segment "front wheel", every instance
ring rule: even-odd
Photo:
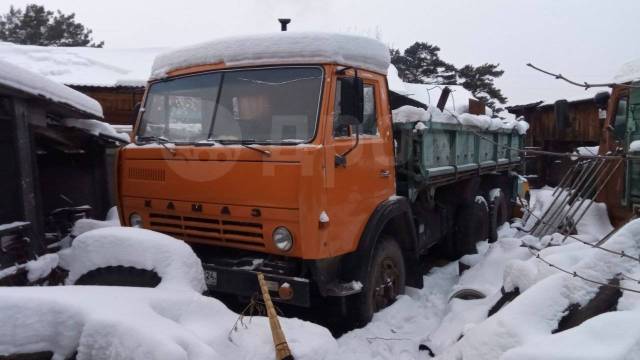
[[[404,260],[401,249],[396,241],[388,236],[384,236],[380,240],[373,255],[371,263],[368,268],[369,272],[366,276],[366,283],[363,287],[362,292],[354,296],[354,302],[352,306],[352,314],[354,322],[358,326],[363,326],[370,321],[374,313],[387,307],[393,303],[398,295],[404,294],[405,286],[405,267]]]

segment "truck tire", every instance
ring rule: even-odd
[[[96,269],[90,271],[80,277],[75,281],[74,285],[89,285],[112,286],[119,286],[156,288],[159,284],[161,279],[155,271],[131,267],[119,266],[110,266]]]
[[[489,211],[486,206],[485,202],[472,201],[467,203],[461,204],[457,210],[455,217],[454,234],[450,239],[444,239],[441,247],[442,255],[449,260],[455,260],[465,255],[477,253],[476,243],[485,240],[489,237]]]
[[[401,249],[396,241],[392,238],[387,236],[382,236],[379,240],[372,258],[368,274],[366,274],[366,280],[360,293],[353,296],[350,314],[355,326],[364,326],[370,321],[374,313],[385,308],[393,303],[398,295],[404,294],[406,277],[404,260]]]
[[[492,243],[498,240],[498,235],[497,231],[499,227],[507,221],[510,215],[508,210],[509,206],[509,202],[504,193],[499,188],[493,189],[490,193],[496,190],[500,191],[493,199],[489,199],[489,216],[490,220],[489,225],[489,242]]]

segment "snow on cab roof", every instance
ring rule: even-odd
[[[53,81],[43,76],[3,60],[0,60],[0,86],[4,86],[37,96],[41,96],[52,101],[64,104],[99,118],[103,118],[102,106],[95,100],[79,92],[59,83]]]
[[[59,83],[72,86],[85,86],[108,87],[129,86],[144,87],[149,77],[151,66],[156,55],[168,49],[166,48],[153,48],[119,49],[83,47],[48,47],[28,45],[19,45],[0,41],[0,58],[46,77]]]
[[[165,77],[172,71],[193,66],[212,64],[223,62],[228,66],[248,66],[257,65],[331,63],[362,68],[386,75],[390,60],[389,51],[386,45],[375,39],[354,35],[323,33],[293,32],[280,32],[278,33],[224,38],[177,49],[161,54],[154,61],[151,78],[156,79]]]
[[[635,81],[640,80],[640,58],[633,60],[623,64],[614,78],[614,82],[619,83],[623,83]]]

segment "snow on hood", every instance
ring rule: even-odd
[[[623,83],[635,81],[640,80],[640,58],[628,62],[622,65],[618,72],[615,76],[613,80],[616,83]]]
[[[99,118],[103,117],[102,107],[97,101],[79,92],[59,83],[53,81],[42,75],[33,72],[3,60],[0,60],[0,85],[6,86],[12,88],[37,96],[41,96],[53,101],[65,104],[72,107],[95,116]]]
[[[158,55],[153,64],[151,79],[157,79],[165,77],[169,72],[186,67],[224,62],[228,66],[240,66],[286,64],[333,63],[348,66],[355,66],[386,75],[390,60],[389,50],[386,45],[377,40],[360,36],[343,34],[300,32],[278,32],[278,33],[231,37],[224,38],[180,48]]]

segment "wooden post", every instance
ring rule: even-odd
[[[259,284],[269,319],[270,326],[274,344],[276,355],[276,360],[295,360],[289,349],[286,339],[282,330],[274,307],[270,297],[269,291],[262,273],[257,273]]]
[[[22,198],[22,216],[24,220],[31,223],[31,249],[34,253],[38,254],[43,251],[44,226],[42,216],[41,200],[37,172],[37,158],[35,154],[35,146],[33,143],[33,134],[30,128],[30,123],[46,123],[46,117],[43,109],[39,109],[34,105],[30,105],[24,100],[15,98],[13,103],[15,124],[14,133],[16,141],[15,156],[17,160],[18,169],[20,180],[20,191]]]

